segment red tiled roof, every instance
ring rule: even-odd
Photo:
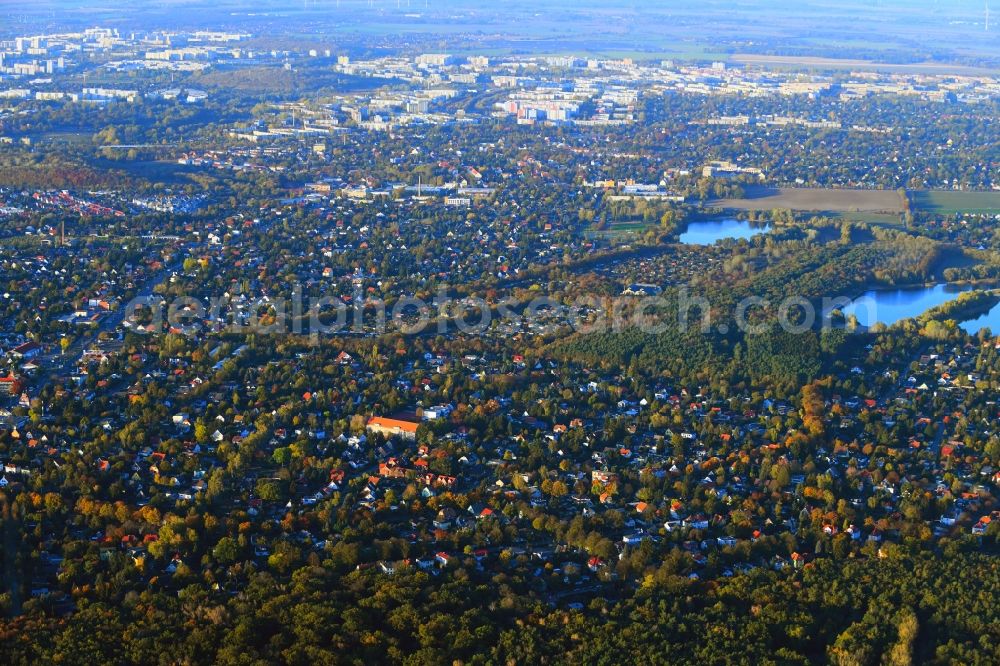
[[[389,430],[397,429],[404,432],[416,433],[419,424],[413,422],[402,420],[383,417],[372,417],[368,422],[368,427],[377,427]]]

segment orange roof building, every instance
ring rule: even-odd
[[[399,419],[395,419],[383,417],[373,417],[368,420],[367,427],[368,431],[375,433],[379,433],[387,437],[397,436],[409,440],[415,440],[418,423]]]
[[[16,395],[21,392],[23,386],[21,381],[16,377],[12,375],[8,375],[7,377],[0,377],[0,394],[5,395]]]

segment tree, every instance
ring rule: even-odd
[[[199,419],[195,424],[194,431],[194,436],[197,442],[203,444],[208,442],[211,436],[211,430],[209,425],[203,419]]]
[[[259,498],[266,501],[280,501],[282,497],[282,492],[280,483],[274,479],[259,479],[256,484],[256,491]]]
[[[291,459],[291,449],[288,447],[277,447],[272,455],[272,458],[275,463],[282,466],[287,466]]]
[[[226,536],[219,540],[212,552],[213,557],[221,564],[226,565],[233,564],[239,555],[239,546],[233,538]]]
[[[898,638],[888,654],[888,666],[909,666],[912,662],[913,643],[916,639],[919,628],[919,623],[916,615],[911,608],[902,608],[899,613]]]

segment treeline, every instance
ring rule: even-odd
[[[636,590],[620,589],[618,598],[595,598],[577,610],[567,610],[572,596],[551,605],[545,595],[530,590],[530,582],[504,572],[478,573],[469,560],[436,575],[406,566],[390,577],[370,569],[340,576],[318,561],[298,569],[287,583],[263,573],[250,573],[247,584],[238,594],[193,583],[177,593],[151,589],[122,592],[118,601],[83,603],[70,617],[54,618],[35,610],[0,625],[0,654],[5,663],[117,664],[150,663],[221,664],[422,664],[601,663],[692,664],[725,663],[766,664],[991,664],[1000,662],[1000,612],[994,600],[1000,592],[1000,561],[952,544],[947,557],[886,544],[877,559],[818,560],[802,569],[777,572],[762,568],[734,578],[705,582],[678,575],[649,576]]]
[[[957,298],[925,312],[919,319],[923,324],[933,320],[943,321],[947,320],[962,321],[973,319],[989,311],[1000,302],[1000,292],[994,291],[976,290],[959,294]]]
[[[0,183],[12,189],[41,190],[75,189],[80,190],[106,188],[121,186],[126,179],[114,172],[97,170],[83,164],[75,164],[52,160],[38,160],[17,164],[8,163],[0,166]]]

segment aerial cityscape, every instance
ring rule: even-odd
[[[981,1],[804,2],[523,0],[155,0],[132,8],[88,0],[0,2],[0,657],[4,664],[998,664],[1000,659],[1000,21]]]

